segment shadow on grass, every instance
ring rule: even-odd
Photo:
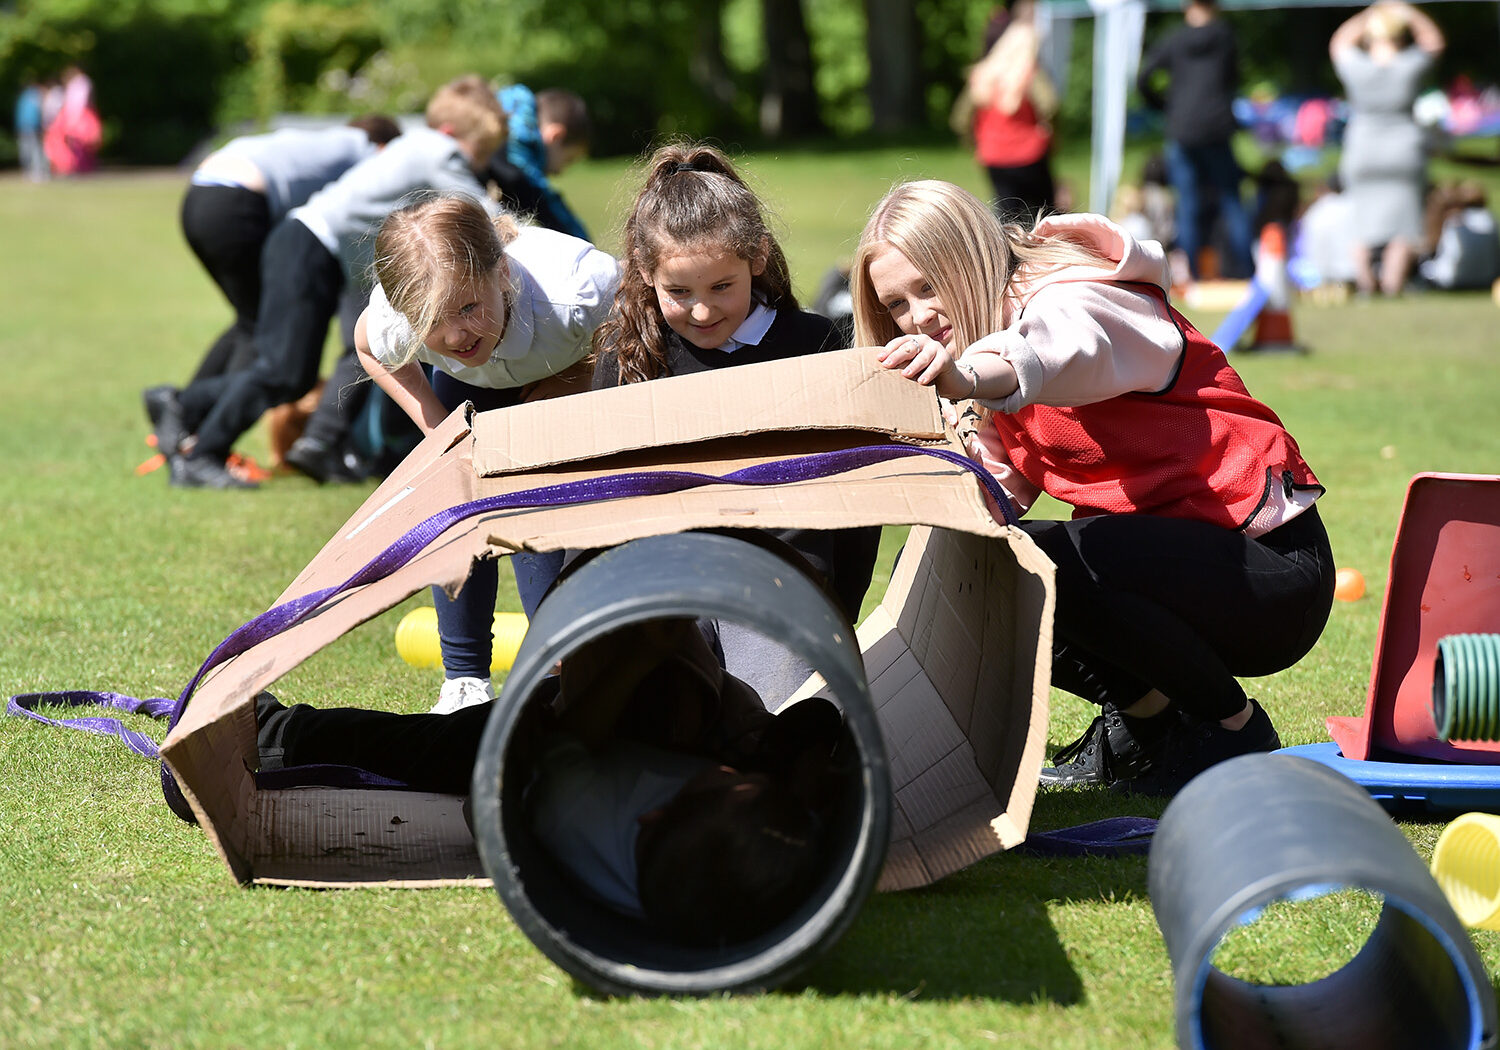
[[[868,902],[855,925],[837,946],[806,973],[800,985],[829,995],[890,993],[924,999],[982,998],[1021,1003],[1048,1001],[1066,1006],[1081,1001],[1084,989],[1048,913],[1051,903],[1147,900],[1146,855],[1114,857],[1042,857],[1014,852],[998,855],[923,889],[875,896]],[[1043,791],[1036,798],[1032,829],[1046,830],[1113,816],[1160,816],[1165,801],[1118,796],[1099,791]]]

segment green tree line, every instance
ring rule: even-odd
[[[596,123],[594,151],[600,155],[634,154],[662,135],[708,136],[746,145],[803,139],[947,133],[947,118],[995,0],[502,0],[0,0],[0,100],[13,100],[22,85],[77,62],[94,78],[109,163],[176,164],[212,137],[265,123],[278,113],[417,112],[434,86],[460,72],[478,72],[499,81],[570,87],[587,99]],[[1263,82],[1285,90],[1337,92],[1325,53],[1329,33],[1353,8],[1301,8],[1229,12],[1241,34],[1247,83]],[[1493,77],[1498,31],[1493,3],[1439,3],[1428,8],[1450,34],[1443,72]],[[1092,22],[1078,21],[1058,129],[1063,136],[1088,134]],[[1174,12],[1152,14],[1147,39],[1178,23]],[[0,157],[13,145],[0,137]]]

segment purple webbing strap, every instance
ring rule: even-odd
[[[1146,853],[1149,849],[1158,821],[1154,818],[1135,816],[1123,816],[1102,819],[1056,830],[1030,833],[1019,848],[1020,852],[1046,856],[1120,856]]]
[[[889,444],[832,451],[759,463],[720,476],[692,471],[641,471],[565,482],[476,500],[440,511],[413,527],[341,584],[315,591],[275,606],[241,625],[221,642],[198,669],[177,700],[164,711],[142,711],[156,717],[169,715],[168,731],[176,725],[197,685],[210,670],[306,619],[330,599],[349,590],[378,581],[402,567],[450,527],[470,517],[499,511],[574,504],[671,493],[710,484],[768,486],[820,479],[905,456],[922,455],[938,458],[968,470],[982,483],[1008,524],[1018,524],[1008,498],[992,475],[968,458],[944,448]],[[186,821],[195,818],[168,768],[162,763],[163,792],[170,807]],[[117,694],[78,692],[27,694],[33,707],[40,703],[84,704],[87,697],[106,698]],[[117,719],[53,720],[42,718],[18,704],[21,697],[12,697],[6,712],[66,726],[78,722],[99,722],[90,731],[113,732],[102,725]],[[140,749],[125,735],[140,736],[121,726],[119,733],[134,750]],[[94,699],[94,703],[119,707],[107,699]]]
[[[63,726],[84,731],[120,737],[132,751],[152,760],[159,759],[158,747],[153,739],[138,731],[128,728],[120,719],[108,717],[89,717],[69,719],[52,719],[36,713],[35,708],[42,705],[77,707],[105,707],[156,718],[168,717],[177,703],[169,698],[138,699],[113,692],[75,690],[21,694],[11,697],[7,709],[7,714],[28,718],[45,724]]]
[[[406,782],[378,775],[357,767],[334,764],[309,764],[272,770],[260,770],[255,775],[256,787],[262,790],[275,790],[300,787],[372,788],[407,788]]]

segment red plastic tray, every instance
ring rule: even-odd
[[[1462,763],[1500,765],[1500,742],[1446,743],[1438,740],[1430,703],[1437,644],[1447,634],[1500,632],[1500,475],[1425,473],[1414,476],[1408,488],[1393,549],[1365,714],[1359,717],[1329,717],[1326,725],[1345,759],[1381,758],[1381,752]]]

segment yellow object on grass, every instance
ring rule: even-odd
[[[399,623],[395,635],[397,653],[406,663],[419,668],[443,668],[438,635],[436,612],[432,606],[422,606],[409,611]],[[493,625],[492,671],[509,671],[529,625],[525,614],[510,612],[496,612]]]
[[[1434,850],[1431,865],[1433,875],[1460,919],[1466,927],[1500,930],[1500,816],[1472,811],[1451,822],[1441,835]]]

